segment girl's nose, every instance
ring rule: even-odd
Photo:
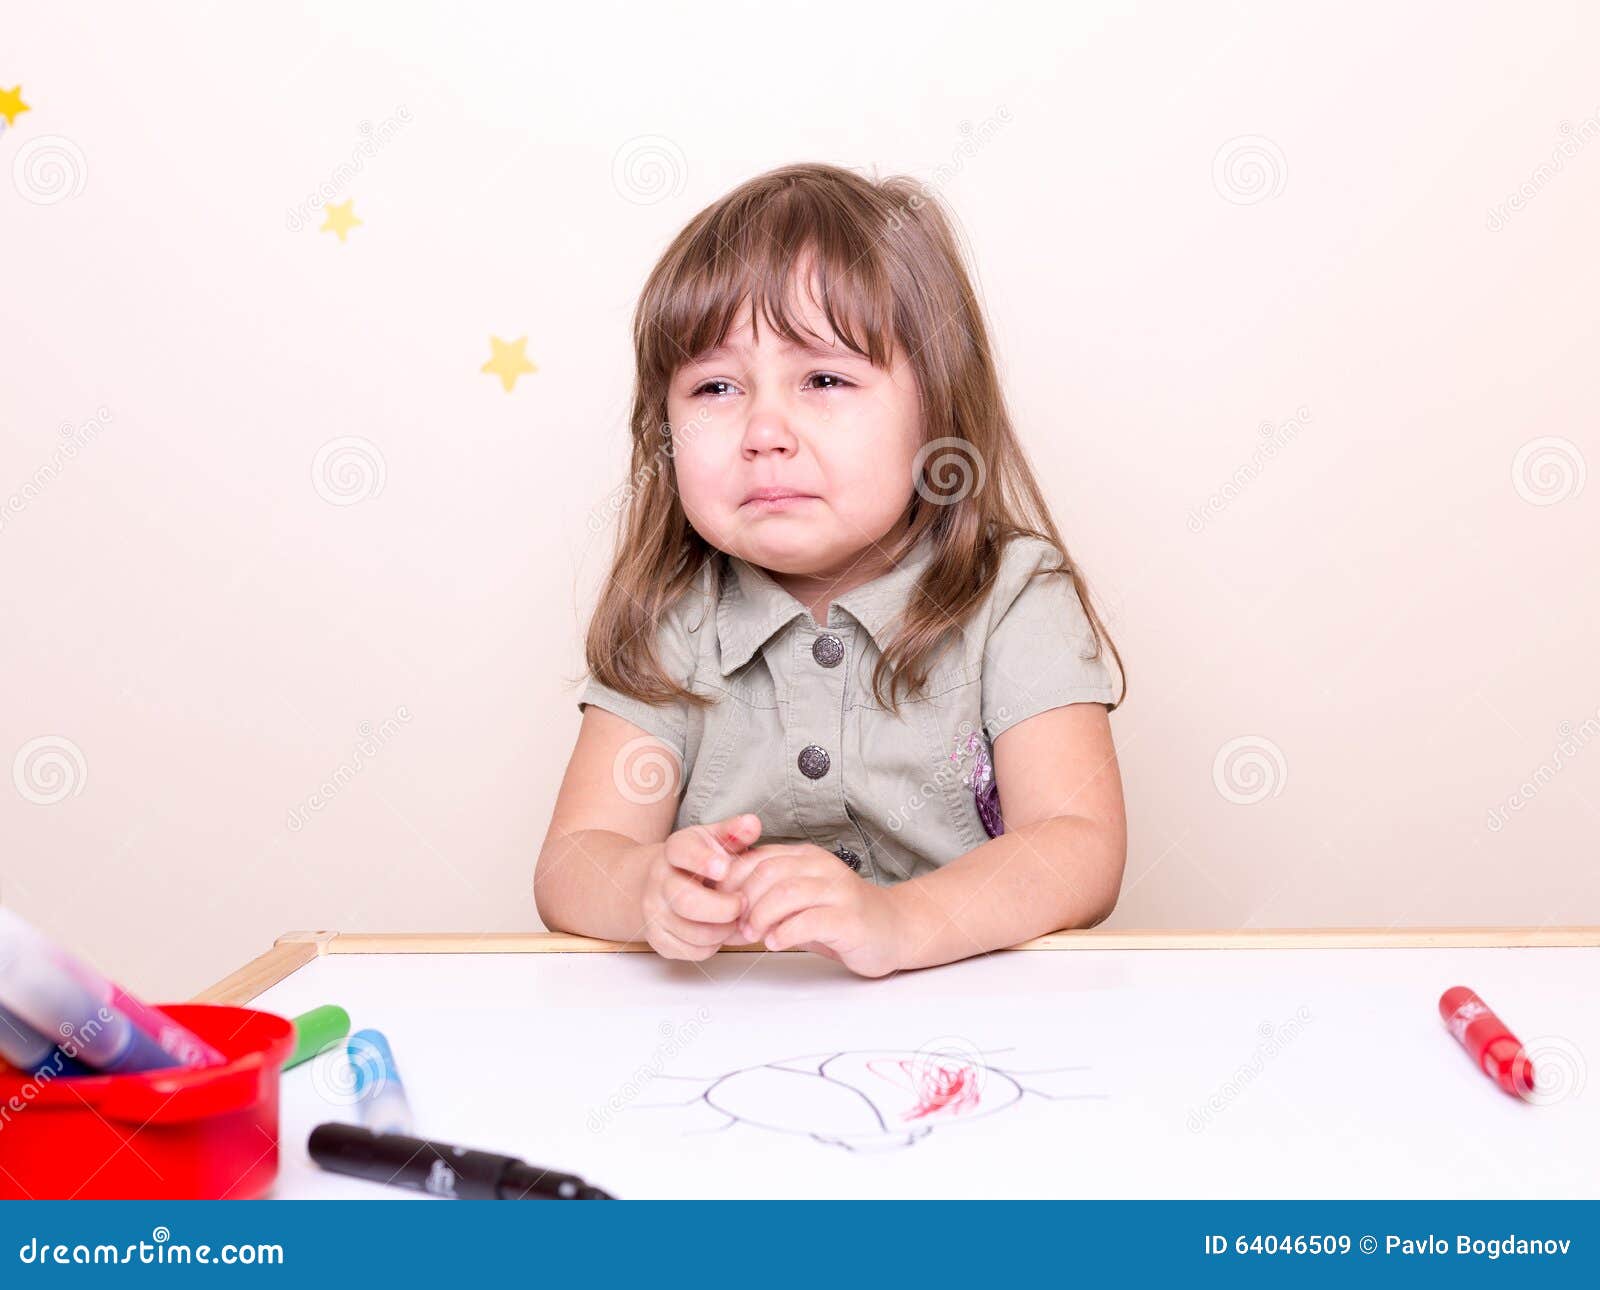
[[[747,458],[767,451],[781,454],[792,454],[796,447],[796,440],[786,416],[778,409],[771,407],[752,408],[741,445]]]

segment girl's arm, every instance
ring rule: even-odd
[[[641,941],[647,936],[640,914],[644,879],[655,853],[661,849],[675,819],[681,789],[676,768],[668,770],[675,778],[657,801],[632,801],[616,787],[626,746],[646,733],[622,718],[592,704],[585,708],[580,730],[536,865],[533,890],[540,917],[547,928],[618,941]]]
[[[915,968],[937,965],[1011,945],[1051,931],[1093,926],[1113,911],[1120,889],[1126,851],[1126,826],[1121,781],[1106,709],[1099,703],[1079,703],[1047,710],[1004,730],[994,741],[994,766],[1006,832],[934,871],[887,889],[901,912],[900,967]]]

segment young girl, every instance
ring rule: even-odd
[[[634,317],[637,380],[632,412],[633,474],[614,563],[589,629],[581,727],[536,867],[535,898],[547,927],[616,940],[645,940],[664,957],[702,960],[727,943],[811,950],[868,977],[947,962],[1107,918],[1118,896],[1125,855],[1124,803],[1107,713],[1120,703],[1100,647],[1104,629],[1060,539],[1006,412],[983,319],[949,222],[937,202],[912,179],[870,180],[831,165],[788,165],[748,181],[694,217],[653,268]]]

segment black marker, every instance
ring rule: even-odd
[[[325,1123],[313,1129],[307,1146],[312,1159],[323,1169],[448,1197],[468,1199],[615,1199],[611,1195],[573,1175],[539,1169],[513,1157],[392,1133],[374,1133],[365,1128],[342,1123]]]

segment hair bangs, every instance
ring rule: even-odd
[[[721,219],[707,222],[685,248],[678,279],[664,294],[652,331],[658,342],[657,367],[666,377],[683,364],[724,344],[746,314],[754,338],[763,324],[794,345],[839,343],[881,368],[889,364],[894,348],[896,307],[882,243],[871,213],[847,208],[797,186],[773,194],[749,210],[724,210]],[[818,335],[802,320],[801,292],[823,316],[833,335]]]

